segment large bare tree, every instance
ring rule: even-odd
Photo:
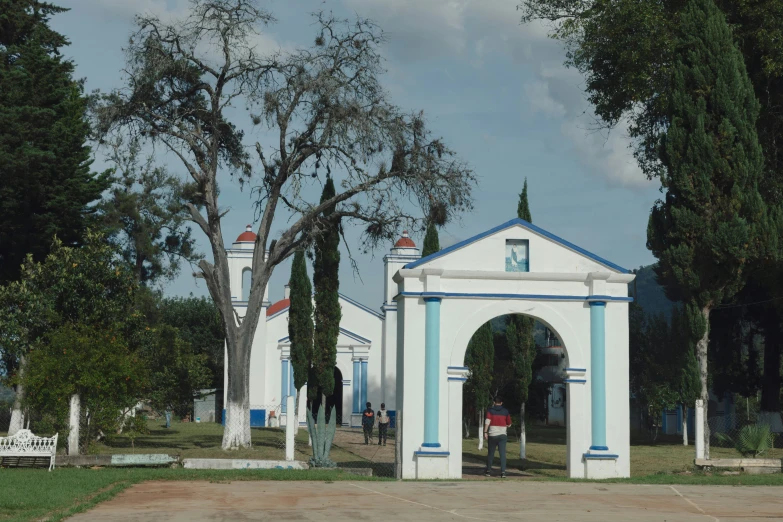
[[[213,261],[202,260],[197,266],[223,318],[228,352],[227,414],[223,442],[224,450],[250,446],[248,372],[252,341],[262,311],[264,290],[275,267],[299,248],[310,246],[321,231],[337,222],[359,225],[363,244],[368,249],[392,238],[403,225],[417,230],[421,225],[421,209],[436,209],[450,217],[471,208],[471,192],[476,182],[472,171],[427,129],[422,113],[408,113],[393,105],[378,78],[383,72],[379,49],[385,34],[371,21],[361,19],[351,22],[320,13],[314,15],[316,31],[312,47],[263,55],[257,49],[260,30],[274,19],[253,0],[193,0],[186,18],[169,22],[153,16],[137,17],[138,28],[127,47],[126,87],[103,97],[95,110],[102,133],[126,133],[142,137],[176,155],[190,176],[192,188],[191,218],[210,240]],[[219,173],[224,181],[232,180],[251,187],[257,197],[257,235],[247,313],[241,321],[234,313],[229,284],[229,271],[220,220],[228,210],[219,205]],[[257,125],[273,136],[270,146],[247,142],[240,124]],[[338,189],[335,197],[319,203],[320,188],[326,175],[332,176]],[[230,116],[245,113],[250,121],[230,121]],[[332,207],[337,210],[325,217],[322,210]]]

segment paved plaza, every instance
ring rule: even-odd
[[[75,521],[147,521],[160,520],[189,522],[249,520],[258,521],[374,521],[383,520],[399,522],[438,521],[526,521],[530,522],[585,521],[605,522],[624,521],[642,522],[783,520],[783,487],[682,486],[512,481],[414,482],[301,482],[237,481],[229,483],[191,482],[148,482],[131,487],[112,500],[71,519]]]

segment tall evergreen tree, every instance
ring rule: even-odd
[[[515,388],[517,397],[520,402],[520,458],[526,458],[526,403],[529,397],[529,389],[533,376],[533,365],[536,354],[536,346],[534,336],[535,319],[521,315],[514,315],[509,317],[506,334],[508,346],[511,353],[512,366],[514,370]],[[525,179],[522,192],[520,193],[517,212],[518,217],[529,222],[533,222],[528,203],[528,188],[527,179]]]
[[[697,356],[699,361],[702,401],[708,403],[708,353],[710,312],[724,300],[733,297],[744,285],[747,267],[762,254],[762,237],[769,237],[769,221],[758,189],[763,161],[755,127],[759,106],[746,72],[742,56],[735,45],[725,19],[712,0],[690,0],[680,16],[676,59],[672,70],[668,112],[669,126],[660,143],[660,158],[665,170],[660,180],[666,190],[665,201],[657,202],[651,213],[648,228],[648,247],[659,260],[657,274],[672,296],[685,301],[689,327],[697,340]],[[705,456],[709,458],[709,428],[706,414],[704,420]]]
[[[480,425],[483,421],[483,413],[491,402],[491,389],[493,377],[494,357],[494,337],[491,322],[487,322],[476,331],[470,340],[465,359],[469,372],[469,376],[466,384],[471,391],[475,399],[475,408],[478,413]],[[483,448],[483,438],[479,430],[479,449]]]
[[[440,249],[438,230],[436,224],[431,220],[429,219],[423,244],[422,257],[426,257],[439,251]]]
[[[335,211],[333,206],[324,211],[323,227],[315,242],[315,256],[313,280],[315,291],[315,330],[313,338],[312,377],[308,391],[311,401],[317,399],[317,393],[321,393],[321,407],[326,408],[326,398],[334,393],[334,369],[336,362],[336,349],[341,317],[338,291],[339,287],[339,265],[340,261],[339,244],[339,226],[329,222],[328,217]],[[327,201],[335,196],[335,189],[333,180],[330,176],[325,183],[320,203]]]
[[[83,93],[83,84],[73,79],[74,63],[61,57],[60,49],[69,44],[66,38],[49,27],[49,17],[67,10],[48,3],[35,0],[0,0],[0,127],[0,283],[18,279],[26,254],[32,254],[35,261],[42,262],[50,250],[54,234],[66,245],[80,245],[94,209],[91,203],[99,199],[108,182],[108,174],[96,175],[90,171],[90,148],[85,144],[90,130],[85,115],[87,101]]]
[[[298,249],[294,255],[292,265],[291,276],[289,281],[290,299],[288,328],[290,344],[290,354],[294,377],[294,385],[298,395],[302,387],[308,380],[311,361],[313,354],[313,312],[312,287],[307,270],[304,250]],[[298,398],[296,404],[296,417],[298,420],[299,404]]]

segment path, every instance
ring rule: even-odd
[[[159,520],[193,522],[223,520],[288,521],[373,521],[381,519],[398,522],[478,520],[488,522],[520,521],[539,522],[575,521],[594,522],[710,521],[731,522],[754,519],[783,520],[783,487],[676,486],[516,481],[464,482],[263,482],[243,481],[224,483],[162,481],[135,485],[113,499],[71,519],[75,522],[106,521],[124,521],[135,522]]]

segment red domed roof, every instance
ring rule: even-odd
[[[402,236],[396,243],[393,248],[416,248],[416,246],[412,239],[410,239],[407,231],[403,231]]]
[[[266,316],[271,316],[289,307],[290,305],[290,299],[283,299],[271,305],[267,310]]]
[[[255,242],[257,236],[252,230],[252,226],[247,224],[245,232],[240,234],[235,242]]]

